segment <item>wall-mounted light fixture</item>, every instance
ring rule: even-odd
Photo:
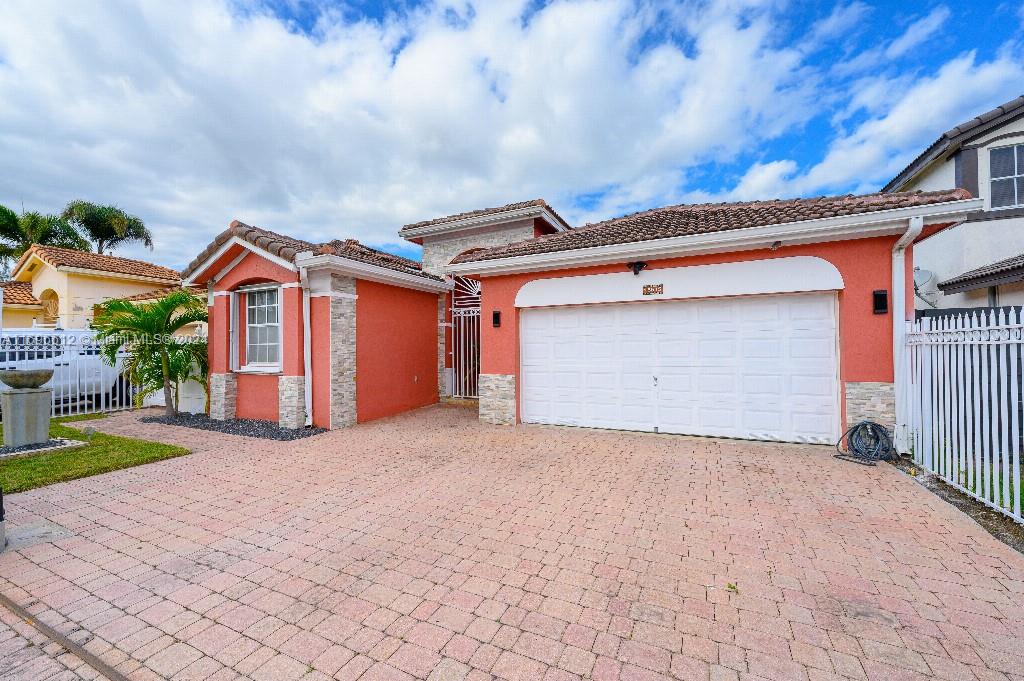
[[[492,310],[492,326],[495,328],[499,328],[501,325],[501,310]]]
[[[627,268],[632,270],[634,275],[638,275],[643,270],[647,268],[648,262],[638,261],[627,263]]]

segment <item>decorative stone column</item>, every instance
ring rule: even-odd
[[[331,283],[332,293],[330,307],[330,424],[332,429],[353,426],[357,421],[356,397],[356,284],[353,278],[333,275]]]
[[[7,447],[19,447],[44,443],[49,440],[49,432],[53,391],[49,388],[20,388],[0,390],[0,401],[3,417],[3,444]]]
[[[305,380],[303,376],[289,376],[283,375],[278,378],[279,426],[283,428],[294,429],[304,428],[306,422],[305,401]]]
[[[863,420],[871,420],[893,430],[896,421],[895,404],[895,387],[893,383],[883,382],[847,382],[845,386],[847,428]]]
[[[516,421],[516,379],[515,375],[493,374],[479,374],[479,417],[481,421],[498,425],[514,425]]]
[[[438,297],[438,394],[441,399],[447,396],[446,391],[445,373],[446,353],[446,330],[447,294],[442,293]]]
[[[236,418],[237,378],[234,373],[215,374],[209,375],[210,403],[210,418],[216,420],[231,420]]]

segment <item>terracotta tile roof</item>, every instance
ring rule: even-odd
[[[962,189],[947,191],[835,196],[819,198],[708,204],[683,204],[644,211],[618,218],[587,225],[565,232],[546,235],[530,240],[462,254],[452,262],[469,262],[595,247],[734,230],[746,228],[873,212],[970,198],[970,194]]]
[[[544,199],[535,199],[533,200],[512,203],[496,207],[484,208],[455,214],[409,224],[403,226],[401,232],[422,227],[439,225],[465,219],[478,217],[532,207],[540,207],[545,209],[549,212],[567,229],[571,228],[566,221],[559,216]]]
[[[422,271],[418,262],[378,250],[362,244],[353,239],[339,240],[318,244],[286,236],[264,229],[251,226],[236,220],[232,222],[228,229],[219,234],[182,272],[182,277],[186,279],[192,275],[224,244],[234,237],[238,237],[274,255],[290,262],[294,262],[296,254],[304,252],[313,252],[319,254],[335,254],[346,258],[440,281],[439,278]]]
[[[444,281],[439,277],[423,272],[420,263],[416,261],[368,247],[353,239],[336,240],[322,244],[316,248],[315,253],[320,254],[333,254],[350,259],[432,279]]]
[[[1024,279],[1024,253],[968,271],[939,283],[938,288],[946,293],[951,293],[1005,283]]]
[[[1024,114],[1024,94],[953,128],[944,133],[883,187],[882,191],[896,191],[912,178],[918,171],[963,142]]]
[[[121,300],[136,302],[145,301],[145,302],[157,300],[172,291],[177,290],[182,287],[166,287],[121,298]],[[206,288],[201,286],[184,287],[193,294],[205,297],[207,292]]]
[[[67,267],[90,270],[100,272],[158,279],[174,282],[181,281],[178,273],[171,269],[144,261],[51,246],[43,246],[37,244],[28,249],[19,260],[13,271],[17,272],[22,265],[34,254],[47,263],[55,267]]]
[[[268,230],[251,226],[236,220],[230,223],[228,228],[216,236],[212,242],[190,262],[182,272],[182,278],[186,279],[190,276],[212,255],[227,242],[236,237],[246,241],[282,259],[292,262],[297,253],[315,250],[316,245],[312,243],[276,233]]]
[[[3,303],[6,305],[41,305],[41,301],[35,298],[33,294],[32,287],[30,282],[13,281],[2,281],[0,286],[3,290]]]

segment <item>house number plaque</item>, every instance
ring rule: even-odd
[[[645,296],[664,294],[664,284],[649,284],[643,286],[642,290],[642,294]]]

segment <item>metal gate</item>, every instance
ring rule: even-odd
[[[479,398],[480,349],[481,282],[474,280],[455,276],[452,294],[452,359],[453,375],[452,396],[459,398]]]

